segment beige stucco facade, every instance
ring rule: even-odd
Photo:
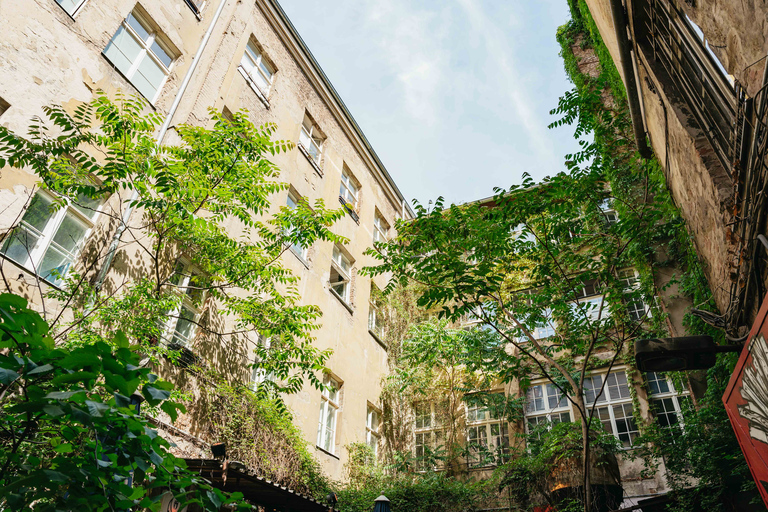
[[[246,108],[253,124],[276,123],[276,138],[297,143],[305,116],[310,116],[325,137],[320,158],[315,166],[299,147],[273,157],[281,171],[280,180],[291,185],[291,193],[313,204],[320,198],[332,209],[338,204],[342,169],[346,169],[360,188],[356,208],[360,224],[347,214],[332,229],[350,240],[342,249],[351,264],[351,291],[345,303],[329,287],[333,243],[314,243],[303,259],[287,249],[282,262],[300,279],[298,287],[303,303],[317,305],[322,312],[321,327],[315,333],[315,347],[334,351],[326,365],[340,385],[335,438],[329,450],[316,449],[317,458],[329,476],[341,479],[347,444],[365,441],[367,408],[377,406],[381,382],[387,370],[386,348],[368,329],[370,278],[359,275],[359,269],[374,262],[362,253],[373,244],[375,215],[393,227],[396,219],[411,216],[404,198],[312,56],[275,0],[191,2],[202,7],[198,16],[185,0],[137,3],[133,0],[89,0],[64,4],[78,6],[71,15],[54,0],[0,0],[0,19],[4,19],[0,45],[0,125],[24,133],[32,117],[41,114],[43,106],[55,104],[71,108],[92,98],[95,92],[137,94],[137,89],[102,52],[130,12],[139,12],[174,60],[151,108],[165,117],[177,99],[166,141],[173,141],[173,126],[183,123],[211,127],[209,109],[233,112]],[[22,214],[38,178],[22,170],[4,168],[0,176],[0,228],[6,230],[15,224]],[[251,378],[252,346],[213,345],[200,335],[191,348],[217,368],[225,369],[232,378],[246,382]],[[322,393],[307,385],[298,393],[285,398],[309,444],[316,444]],[[257,48],[275,71],[267,95],[259,94],[238,68],[249,41]],[[131,269],[142,268],[129,239],[123,241],[107,280],[107,287],[136,274]],[[12,285],[36,303],[40,300],[34,273],[5,257],[0,261],[6,274],[20,277]],[[101,214],[82,250],[105,254],[118,222]],[[210,26],[210,35],[184,91],[180,88]],[[117,218],[122,215],[124,198],[111,198],[105,207]],[[288,191],[274,197],[272,212],[287,204]],[[182,419],[178,424],[194,436],[195,422]],[[236,233],[240,229],[234,221],[227,227]],[[221,4],[220,16],[212,24]]]

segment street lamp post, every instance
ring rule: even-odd
[[[390,505],[390,500],[382,494],[375,500],[374,504],[373,512],[391,512]]]

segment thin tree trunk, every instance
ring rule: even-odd
[[[589,430],[590,432],[589,415],[583,401],[583,394],[577,390],[576,399],[579,407],[582,412],[582,425],[583,447],[582,455],[583,465],[583,477],[584,501],[584,512],[592,512],[591,465],[590,461],[591,457]]]

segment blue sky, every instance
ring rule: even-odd
[[[557,27],[568,19],[567,0],[281,0],[282,6],[317,59],[407,199],[416,198],[423,202],[443,196],[450,202],[464,202],[492,195],[494,186],[506,187],[520,182],[522,173],[528,171],[536,180],[563,170],[564,155],[577,149],[570,126],[549,131],[546,126],[554,119],[549,113],[562,93],[572,87],[566,78],[555,37]]]

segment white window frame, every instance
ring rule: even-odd
[[[253,367],[252,368],[250,385],[251,389],[255,391],[261,384],[268,380],[271,380],[271,375],[267,373],[265,369],[257,366],[260,361],[257,354],[254,353]],[[259,333],[257,344],[263,346],[268,350],[271,348],[271,338]]]
[[[286,207],[292,210],[297,209],[300,202],[301,202],[302,198],[295,193],[289,189],[286,201]],[[308,248],[304,247],[297,243],[294,243],[289,246],[292,252],[297,256],[303,261],[306,262],[308,257]]]
[[[263,53],[257,44],[251,39],[249,39],[240,62],[239,69],[251,88],[259,95],[261,100],[266,102],[266,106],[269,106],[268,97],[271,90],[276,69],[268,59],[265,59]],[[263,86],[259,84],[260,79],[267,83]],[[269,76],[265,75],[268,71]],[[265,71],[263,67],[267,68]]]
[[[70,11],[67,7],[64,6],[62,2],[67,0],[55,0],[56,2],[70,17],[74,18],[80,11],[83,7],[87,0],[76,0],[72,3],[74,4],[74,8]]]
[[[298,144],[305,154],[315,165],[319,166],[322,158],[322,153],[325,140],[325,136],[311,117],[306,113],[301,126],[299,140]]]
[[[379,322],[379,308],[375,301],[375,296],[379,294],[380,292],[376,284],[371,281],[371,288],[369,300],[368,329],[378,336],[380,327]]]
[[[489,407],[478,404],[466,404],[466,413],[467,464],[471,467],[486,467],[501,464],[509,453],[509,430],[508,423],[502,418],[498,418]]]
[[[359,199],[360,187],[356,180],[346,166],[345,164],[342,170],[340,189],[340,197],[347,203],[351,205],[353,210],[357,211]]]
[[[625,300],[628,318],[633,321],[638,322],[644,321],[652,317],[651,311],[643,296],[637,299]],[[641,290],[640,279],[640,275],[634,267],[627,267],[629,268],[620,269],[617,276],[619,280],[623,282],[623,286],[625,293],[634,293]]]
[[[425,455],[425,446],[434,452],[444,444],[445,431],[440,422],[435,403],[427,401],[415,402],[413,406],[414,418],[414,455],[417,459]],[[423,462],[418,462],[418,471],[425,471],[430,468],[425,467]],[[421,425],[419,425],[419,418],[421,418]],[[429,423],[424,423],[425,418]]]
[[[374,219],[373,242],[384,243],[388,242],[389,225],[380,212],[376,209]]]
[[[609,374],[601,373],[594,373],[585,379],[585,384],[590,381],[590,386],[585,386],[585,405],[591,407],[595,400],[598,404],[595,408],[595,417],[602,423],[604,430],[611,433],[618,438],[625,448],[631,448],[635,438],[639,437],[639,429],[634,420],[633,413],[633,406],[630,388],[631,384],[628,379],[625,368],[613,371]],[[595,393],[599,390],[602,385],[603,379],[609,380],[600,396],[594,397]],[[587,388],[590,389],[594,398],[590,401],[587,397]],[[621,408],[622,416],[617,415],[616,408]]]
[[[337,429],[337,419],[340,408],[340,397],[341,383],[326,373],[323,380],[325,387],[321,393],[320,413],[319,418],[317,440],[316,446],[321,449],[331,454],[335,454]]]
[[[178,282],[174,282],[174,276],[169,280],[170,284],[176,287],[176,292],[181,295],[182,299],[181,303],[168,313],[168,318],[164,327],[164,340],[169,345],[174,344],[187,348],[191,346],[198,333],[198,323],[201,316],[202,308],[206,298],[205,290],[199,290],[199,296],[195,298],[189,294],[196,291],[191,282],[196,277],[202,277],[202,273],[187,260],[180,257],[174,270],[174,275],[179,276]],[[179,330],[181,320],[191,322],[191,332],[187,335],[182,334]],[[182,310],[190,311],[192,315],[190,320],[182,318]]]
[[[682,413],[682,407],[681,400],[685,399],[689,399],[689,392],[686,390],[678,392],[671,379],[663,372],[646,372],[645,376],[647,385],[649,406],[656,422],[658,423],[661,428],[668,428],[676,425],[680,427],[684,427],[684,419]],[[674,424],[668,421],[671,414],[677,418]],[[667,425],[662,425],[659,417],[664,415]],[[654,391],[652,383],[656,383],[658,391]],[[666,385],[666,390],[662,389],[662,384]],[[657,402],[661,403],[661,408]]]
[[[526,392],[525,421],[526,433],[530,435],[534,433],[539,425],[546,424],[548,428],[557,423],[573,421],[570,402],[555,385],[550,382],[545,382],[531,385]]]
[[[63,205],[54,211],[50,211],[50,215],[41,231],[26,222],[23,215],[20,223],[8,237],[0,250],[6,258],[17,263],[26,268],[54,286],[59,286],[71,268],[75,266],[78,261],[82,248],[89,238],[104,204],[100,202],[90,218],[69,200],[65,200]],[[73,251],[68,251],[53,241],[68,214],[72,215],[78,223],[83,224],[86,228],[82,237],[77,243]],[[39,267],[47,253],[51,249],[71,258],[71,263],[56,277],[50,274],[39,275]],[[27,253],[24,262],[9,257],[6,252],[13,240],[17,240],[16,230],[23,230],[30,233],[38,239],[32,248],[27,247]],[[57,200],[56,195],[39,189],[34,196],[41,196],[53,206]],[[25,216],[29,211],[29,204],[25,213]]]
[[[606,223],[610,225],[618,222],[619,218],[618,214],[613,206],[614,198],[610,197],[603,200],[598,205],[601,213]]]
[[[352,262],[346,255],[339,246],[334,245],[331,264],[331,271],[335,270],[341,279],[336,282],[330,282],[330,289],[344,302],[349,304],[351,296],[351,284]]]
[[[380,419],[380,411],[368,404],[366,419],[366,443],[373,451],[375,457],[378,457],[378,448],[381,437],[379,430],[381,424]]]
[[[133,17],[142,27],[148,33],[147,40],[143,40],[130,24],[127,17],[122,21],[121,25],[127,32],[132,37],[136,40],[141,48],[140,53],[127,71],[120,70],[129,82],[133,83],[132,79],[141,64],[145,58],[150,58],[155,64],[159,65],[164,74],[164,78],[158,86],[154,96],[146,99],[153,105],[154,105],[160,94],[177,59],[174,53],[168,47],[158,32],[153,28],[151,23],[148,23],[144,16],[134,10],[128,15]],[[171,62],[167,67],[151,48],[155,41],[171,60]],[[113,41],[119,30],[118,28],[102,54],[106,55],[106,50]]]

